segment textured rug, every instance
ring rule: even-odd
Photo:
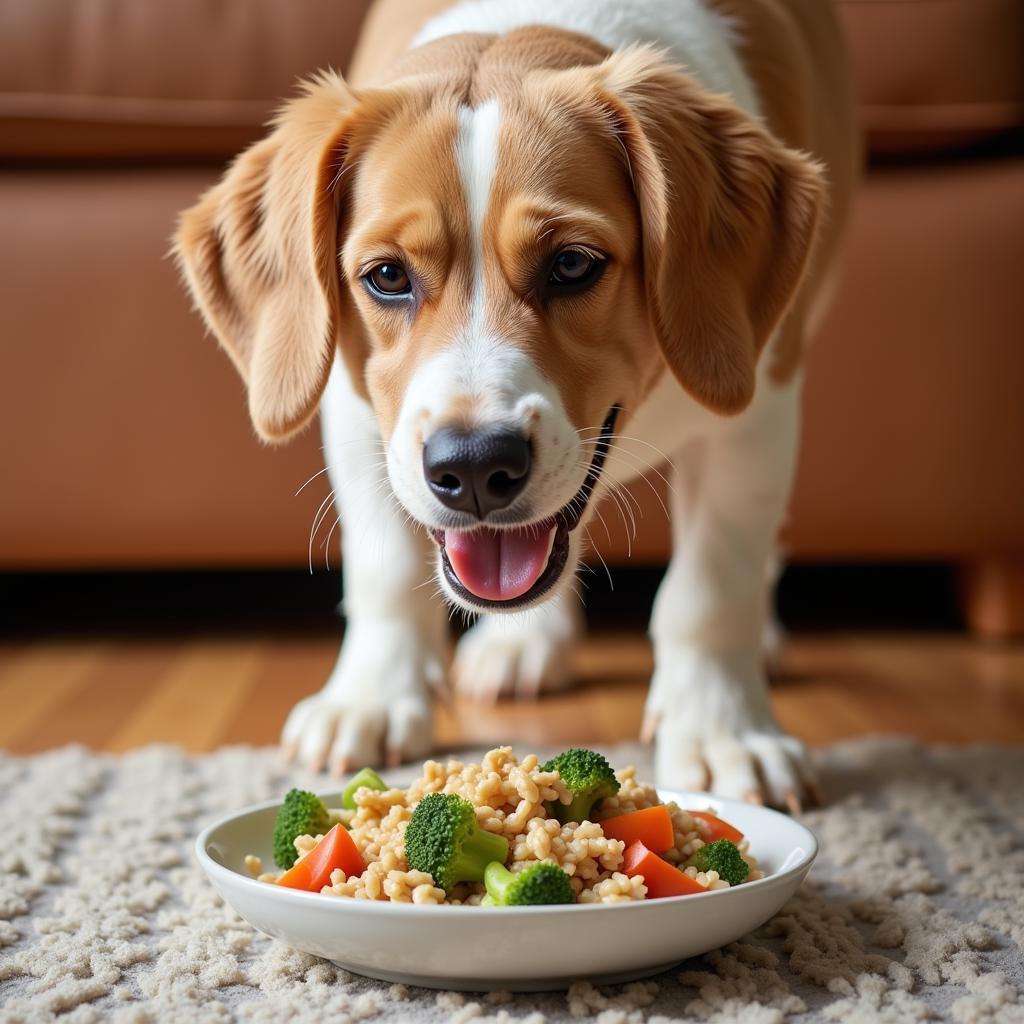
[[[822,841],[822,855],[803,889],[764,929],[652,980],[603,990],[581,981],[564,994],[471,996],[422,990],[364,980],[255,933],[221,902],[194,862],[191,841],[202,825],[220,814],[313,780],[282,771],[272,752],[236,747],[198,758],[167,747],[146,748],[122,757],[100,756],[72,747],[25,760],[0,755],[0,1021],[163,1022],[405,1021],[499,1024],[595,1020],[603,1024],[842,1022],[849,1024],[946,1020],[964,1024],[1024,1022],[1024,749],[924,750],[905,741],[880,740],[849,743],[824,752],[821,763],[831,805],[805,817]],[[645,750],[629,747],[611,752],[616,763],[648,764]]]

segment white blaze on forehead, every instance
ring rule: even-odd
[[[456,153],[469,215],[474,273],[474,290],[482,290],[483,252],[483,224],[486,216],[497,159],[500,112],[497,100],[492,99],[475,108],[461,108],[459,115],[460,122]]]
[[[488,328],[485,280],[484,224],[488,211],[496,168],[501,112],[497,99],[491,99],[474,108],[462,107],[459,111],[459,130],[456,142],[456,157],[468,215],[471,292],[462,331],[447,351],[447,385],[438,396],[448,398],[455,394],[470,395],[480,403],[483,416],[489,415],[483,408],[498,405],[505,389],[519,385],[513,366],[523,358],[518,352],[493,334]],[[508,409],[492,408],[490,415],[508,414]]]

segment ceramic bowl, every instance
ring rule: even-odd
[[[797,889],[818,853],[815,836],[799,822],[767,808],[697,793],[660,790],[661,798],[691,809],[709,809],[744,832],[766,876],[736,887],[694,895],[620,904],[495,908],[413,905],[339,898],[278,887],[254,880],[244,869],[244,856],[254,853],[272,865],[272,834],[278,801],[255,805],[215,821],[198,836],[196,847],[199,862],[222,897],[253,927],[302,951],[324,957],[352,972],[386,981],[444,989],[536,991],[561,988],[580,978],[609,985],[655,975],[690,957],[718,948],[751,932],[772,917]]]

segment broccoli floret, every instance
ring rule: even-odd
[[[508,852],[508,841],[503,837],[480,828],[477,823],[473,805],[457,795],[434,793],[424,797],[415,808],[404,835],[405,852],[410,868],[429,873],[437,886],[449,892],[458,882],[483,881],[486,866],[493,861],[505,862]]]
[[[572,748],[560,754],[542,766],[542,771],[558,771],[561,779],[572,794],[572,801],[567,805],[555,800],[547,804],[549,813],[563,823],[588,821],[595,805],[604,798],[613,796],[619,791],[620,785],[609,762],[600,754],[586,749]]]
[[[351,810],[356,810],[355,794],[361,788],[367,788],[380,791],[386,791],[389,787],[376,772],[369,767],[365,767],[355,774],[343,790],[341,797],[342,807]]]
[[[685,866],[692,866],[703,872],[716,871],[720,877],[734,886],[746,880],[749,873],[749,867],[743,859],[737,846],[729,839],[720,839],[697,850],[686,862]]]
[[[300,836],[326,834],[333,825],[339,822],[345,824],[341,812],[329,810],[320,798],[311,792],[293,788],[286,795],[276,817],[273,838],[274,861],[281,869],[291,869],[298,856],[293,841]]]
[[[560,867],[549,862],[539,862],[516,873],[507,870],[500,862],[492,862],[486,866],[484,878],[487,893],[482,901],[483,906],[517,906],[576,903],[575,894],[566,874]]]

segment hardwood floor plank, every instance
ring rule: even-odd
[[[237,744],[270,745],[277,744],[286,715],[298,700],[320,689],[326,681],[338,655],[339,638],[286,638],[268,646],[248,689],[232,717],[226,721],[216,744]]]
[[[60,701],[41,717],[10,746],[17,753],[29,753],[73,743],[83,743],[95,749],[104,749],[109,740],[151,695],[170,662],[177,656],[181,645],[172,641],[133,641],[120,642],[96,662],[92,671],[81,678],[76,687],[65,694]]]
[[[19,749],[21,739],[49,716],[59,714],[63,701],[108,658],[108,649],[105,644],[89,642],[39,642],[28,645],[10,660],[0,672],[0,745],[13,750]]]
[[[116,752],[154,742],[176,742],[192,752],[213,749],[250,690],[265,655],[265,644],[250,640],[226,640],[222,641],[201,641],[184,645],[181,652],[155,686],[151,695],[110,739],[106,747]]]
[[[273,744],[293,703],[322,686],[337,657],[338,636],[327,634],[237,638],[58,640],[0,644],[0,745],[22,754],[70,742],[85,742],[101,749],[120,750],[152,741],[177,742],[191,750],[207,750],[226,743]],[[984,645],[962,635],[855,634],[796,635],[788,646],[781,680],[772,689],[772,701],[782,725],[809,743],[822,744],[866,733],[900,732],[928,742],[1024,742],[1024,645]],[[649,645],[641,632],[595,631],[573,656],[577,687],[527,703],[506,700],[491,708],[459,700],[436,709],[436,740],[443,750],[490,743],[546,744],[612,743],[637,737],[652,662]]]

